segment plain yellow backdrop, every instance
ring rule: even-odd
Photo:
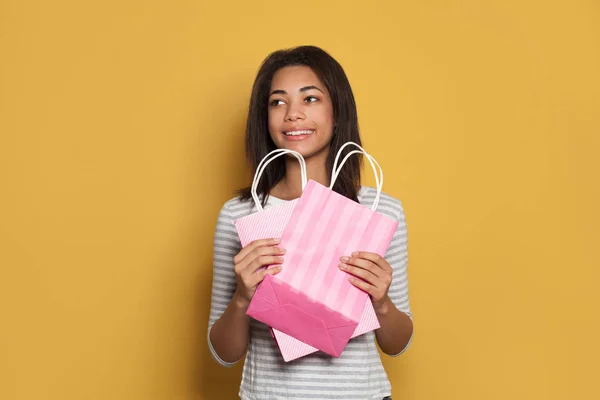
[[[206,343],[212,264],[212,236],[219,208],[250,178],[243,159],[243,131],[252,81],[262,59],[274,49],[313,43],[329,51],[344,66],[355,92],[365,145],[385,168],[385,191],[403,200],[409,228],[409,280],[416,335],[410,350],[400,357],[383,359],[393,386],[393,399],[600,399],[597,383],[600,333],[598,253],[600,214],[600,7],[598,1],[312,1],[78,1],[5,0],[0,3],[0,398],[4,400],[147,399],[235,399],[242,368],[224,369],[211,360]]]

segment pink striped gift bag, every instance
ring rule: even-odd
[[[288,362],[318,351],[318,349],[307,344],[293,337],[275,329],[271,328],[271,332],[274,339],[281,352],[284,361]],[[370,299],[368,299],[362,315],[357,327],[351,337],[354,338],[379,328],[380,326],[377,317]]]
[[[348,282],[348,274],[338,269],[339,257],[357,250],[372,252],[384,256],[397,226],[397,221],[376,212],[383,181],[383,174],[379,180],[375,167],[376,161],[366,153],[367,158],[376,172],[377,195],[371,210],[331,190],[344,163],[351,154],[365,151],[351,151],[336,168],[337,162],[344,147],[355,143],[347,143],[337,155],[330,187],[325,187],[314,181],[308,181],[303,193],[294,208],[281,237],[281,246],[287,249],[281,272],[274,276],[268,275],[257,290],[247,311],[248,315],[272,327],[276,338],[278,331],[338,358],[348,341],[354,334],[365,311],[365,307],[369,299],[367,294]],[[288,345],[288,337],[282,336],[283,340],[278,340],[278,345]]]
[[[251,188],[251,192],[257,212],[233,221],[243,248],[255,240],[271,238],[280,238],[284,228],[285,227],[298,200],[293,200],[277,206],[266,209],[263,209],[261,202],[256,191],[261,177],[268,164],[278,157],[288,154],[290,154],[297,158],[300,164],[302,187],[303,189],[307,183],[305,161],[301,154],[292,150],[278,149],[266,155],[261,161],[257,167]]]
[[[246,246],[253,241],[272,237],[280,238],[287,223],[298,200],[290,201],[280,205],[263,210],[256,191],[257,186],[263,171],[267,167],[264,163],[288,152],[281,150],[275,150],[267,155],[258,166],[251,189],[253,199],[256,205],[258,212],[234,221],[242,247]],[[283,359],[287,362],[318,351],[319,350],[280,331],[271,329],[274,338],[281,352]],[[358,336],[378,328],[379,324],[370,300],[368,300],[359,324],[352,337]],[[303,160],[299,154],[294,154],[298,159],[301,165],[301,172],[304,171]]]

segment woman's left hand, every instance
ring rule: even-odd
[[[352,284],[361,289],[370,295],[375,311],[382,308],[385,304],[388,297],[388,291],[392,281],[392,268],[384,258],[375,253],[363,252],[354,252],[351,257],[341,257],[339,267],[342,270],[352,275],[349,279]]]

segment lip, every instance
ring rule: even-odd
[[[316,130],[315,128],[307,127],[294,127],[292,128],[283,130],[282,133],[284,134],[288,132],[292,132],[309,130],[314,132]]]
[[[313,135],[304,135],[290,136],[286,136],[284,135],[285,140],[290,141],[300,141],[305,140],[311,137]]]
[[[311,128],[295,128],[283,131],[282,130],[282,134],[286,141],[301,141],[309,138],[315,134],[316,130],[317,129]],[[289,135],[289,136],[284,133],[289,132],[296,132],[298,131],[312,131],[312,133],[310,134],[293,135]]]

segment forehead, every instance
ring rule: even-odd
[[[307,66],[289,66],[280,69],[275,72],[271,84],[271,90],[277,90],[279,89],[289,91],[296,91],[303,87],[313,85],[318,87],[325,92],[325,88],[323,84],[311,68]]]

